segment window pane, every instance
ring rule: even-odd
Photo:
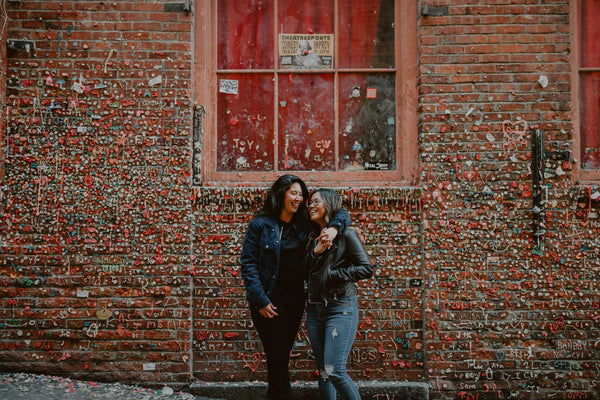
[[[600,169],[600,72],[595,73],[584,73],[580,75],[581,113],[581,139],[582,169]]]
[[[597,27],[600,20],[600,1],[596,0],[583,0],[581,3],[581,21],[580,25],[581,29],[581,47],[580,51],[581,57],[581,67],[600,67],[600,29]]]
[[[273,0],[238,0],[234,1],[228,0],[218,0],[218,60],[217,64],[219,69],[267,69],[274,67],[273,11],[274,7]]]
[[[278,25],[279,33],[326,34],[334,33],[334,0],[305,0],[301,1],[295,0],[278,0]]]
[[[217,158],[217,171],[268,171],[274,169],[274,151],[273,147],[274,133],[273,115],[274,93],[273,75],[269,74],[220,74],[218,78],[219,92],[217,98],[217,129],[218,133]]]
[[[396,121],[395,74],[340,74],[339,80],[340,134],[340,169],[345,171],[362,170],[396,170]]]
[[[395,67],[394,56],[394,0],[348,0],[339,2],[339,47],[338,64],[340,68],[391,68]]]
[[[316,170],[333,170],[335,166],[334,117],[334,74],[287,74],[279,76],[278,88],[279,92],[279,115],[278,138],[279,170],[283,171]]]

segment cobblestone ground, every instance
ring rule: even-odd
[[[75,399],[80,400],[105,399],[118,400],[123,399],[132,400],[153,399],[176,400],[193,400],[208,399],[204,397],[200,397],[174,390],[167,386],[160,389],[152,389],[117,383],[102,383],[76,380],[68,378],[51,376],[20,373],[1,373],[0,378],[0,399],[15,400],[19,399],[36,400],[60,400]]]

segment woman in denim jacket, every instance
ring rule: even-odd
[[[241,262],[241,270],[253,322],[258,332],[266,355],[268,371],[268,385],[267,398],[272,399],[290,399],[291,389],[289,374],[289,357],[301,320],[305,306],[304,280],[305,276],[302,263],[305,256],[310,222],[305,201],[308,197],[308,190],[304,182],[296,175],[284,175],[273,184],[268,193],[263,207],[250,223],[242,245]],[[346,210],[340,210],[328,226],[323,229],[319,235],[325,246],[340,232],[350,225],[350,218]]]
[[[311,220],[316,224],[311,236],[306,261],[308,277],[307,331],[314,352],[319,373],[319,399],[324,400],[335,400],[338,394],[342,400],[360,400],[360,395],[356,386],[348,374],[346,368],[347,361],[355,336],[358,324],[358,307],[356,281],[372,277],[373,267],[356,230],[349,228],[333,240],[333,244],[326,244],[317,237],[319,232],[337,212],[341,206],[341,200],[338,194],[329,189],[319,189],[312,194],[308,208]]]

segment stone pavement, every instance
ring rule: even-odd
[[[427,383],[420,382],[367,381],[365,382],[356,382],[359,391],[363,400],[429,400],[429,387]],[[196,395],[207,396],[211,398],[221,398],[229,400],[245,400],[264,399],[267,387],[266,382],[256,381],[251,382],[198,382],[192,383],[187,391]],[[294,400],[314,400],[318,399],[318,391],[316,382],[297,382],[292,382],[292,394]]]
[[[87,381],[81,381],[69,378],[21,373],[0,373],[0,400],[92,400],[96,399],[107,400],[119,400],[123,399],[130,400],[162,399],[167,400],[211,400],[210,398],[197,396],[187,393],[176,391],[167,386],[160,389],[152,389],[117,383],[102,383]]]
[[[176,391],[168,386],[164,386],[159,389],[154,389],[118,383],[105,383],[85,381],[62,377],[23,373],[0,373],[0,400],[92,400],[96,399],[105,400],[147,400],[151,399],[164,400],[254,400],[263,399],[266,392],[266,383],[258,381],[248,382],[196,382],[185,388],[186,392]],[[429,400],[428,384],[421,382],[384,382],[370,381],[357,383],[362,398],[381,400],[391,399],[414,400]],[[316,382],[294,382],[292,388],[294,400],[314,400],[318,398],[318,394]]]

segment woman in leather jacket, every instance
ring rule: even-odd
[[[305,272],[302,263],[305,256],[310,222],[305,201],[308,197],[308,190],[304,182],[296,175],[284,175],[273,184],[268,193],[263,207],[251,221],[243,241],[241,257],[241,270],[252,320],[259,334],[266,355],[268,371],[267,375],[268,385],[267,398],[272,399],[290,399],[291,389],[289,374],[289,356],[304,312],[306,299],[304,289]],[[329,245],[334,237],[350,225],[350,218],[347,211],[341,209],[319,236],[325,245]]]
[[[308,208],[311,219],[315,224],[308,247],[308,253],[305,260],[308,276],[307,330],[314,353],[319,373],[319,399],[324,400],[335,400],[337,394],[343,399],[360,400],[360,395],[356,386],[348,374],[346,368],[348,357],[352,347],[358,324],[357,281],[370,278],[373,273],[373,267],[356,230],[349,228],[333,240],[331,245],[322,242],[317,236],[322,227],[326,226],[331,218],[341,207],[341,200],[338,194],[329,189],[319,189],[309,199]]]

